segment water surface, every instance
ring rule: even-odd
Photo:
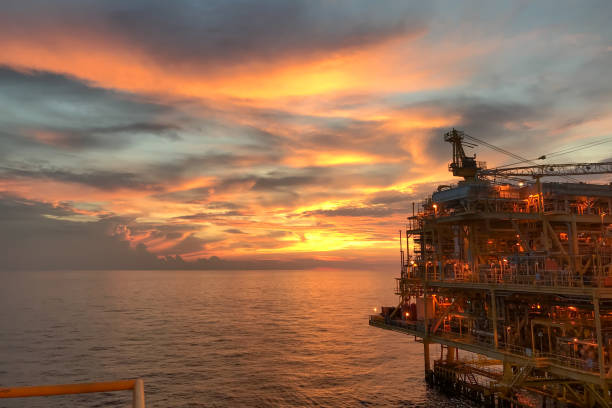
[[[375,306],[395,304],[393,272],[334,271],[55,271],[1,272],[0,307],[0,386],[102,381],[143,377],[148,407],[346,407],[365,406],[406,407],[447,407],[468,406],[427,390],[423,380],[422,345],[409,336],[369,327],[366,318]],[[2,407],[116,407],[130,406],[130,392],[0,401]]]

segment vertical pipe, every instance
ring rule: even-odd
[[[441,251],[442,249],[441,238],[440,227],[436,225],[435,233],[436,235],[437,240],[436,251],[436,261],[438,272],[438,280],[439,280],[443,281],[444,279],[442,263],[442,255]]]
[[[141,379],[136,379],[135,382],[133,390],[133,405],[132,403],[133,408],[145,408],[144,385],[143,380]]]
[[[425,283],[423,287],[423,294],[424,316],[424,336],[425,336],[424,340],[428,339],[429,335],[429,325],[428,306],[427,289],[427,284]]]
[[[534,323],[532,319],[531,324],[531,335],[532,349],[532,353],[535,358],[536,356],[535,342],[534,327]]]
[[[429,327],[428,307],[427,286],[426,282],[423,286],[424,323],[424,339],[423,337],[424,351],[425,373],[428,374],[431,368],[430,366],[429,343]]]
[[[551,326],[548,326],[547,331],[548,335],[548,339],[549,351],[551,354],[553,351],[552,345],[551,332]]]
[[[577,231],[577,226],[576,219],[575,215],[572,215],[571,228],[571,236],[570,236],[572,252],[572,260],[573,268],[575,273],[580,273],[581,281],[582,283],[582,271],[579,267],[579,257],[580,257],[578,244]]]
[[[399,233],[400,242],[399,240],[400,246],[400,252],[401,270],[401,274],[403,278],[404,272],[404,265],[405,267],[404,254],[402,240],[402,231],[400,228]]]
[[[450,363],[455,361],[455,354],[457,349],[455,347],[449,346],[447,348],[447,361]]]
[[[597,341],[598,345],[598,356],[600,376],[603,380],[606,374],[604,364],[603,342],[602,335],[602,330],[600,316],[600,304],[599,298],[594,296],[593,298],[594,310],[594,316],[596,328]]]
[[[492,318],[493,328],[494,346],[496,350],[498,347],[498,330],[497,313],[496,296],[495,292],[492,288],[490,293],[491,299],[491,304]]]

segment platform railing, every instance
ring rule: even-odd
[[[142,379],[134,379],[132,380],[125,380],[109,382],[84,383],[72,384],[33,386],[18,387],[0,388],[0,398],[18,398],[62,395],[104,392],[133,390],[132,408],[145,408],[144,384]]]
[[[584,372],[595,373],[599,371],[599,365],[597,359],[579,358],[570,356],[566,354],[556,354],[532,350],[526,347],[500,341],[496,350],[527,358],[543,358],[547,359],[552,363],[558,366],[572,368]],[[434,336],[457,342],[484,347],[489,349],[494,347],[492,338],[476,335],[472,333],[465,333],[461,334],[456,331],[437,331]],[[425,335],[425,327],[423,322],[418,321],[406,321],[399,319],[392,319],[386,318],[380,315],[370,315],[370,323],[376,326],[382,324],[406,329],[415,335]],[[606,370],[610,370],[610,364],[604,364]]]
[[[540,353],[540,356],[547,358],[553,363],[559,366],[568,367],[578,370],[582,371],[593,372],[599,372],[599,364],[596,358],[591,359],[589,358],[578,358],[569,356],[564,354],[544,353]],[[606,363],[603,367],[607,368]]]
[[[514,271],[482,270],[476,273],[447,273],[441,276],[437,271],[429,271],[425,274],[423,271],[407,269],[405,276],[408,280],[420,280],[424,279],[428,281],[435,282],[477,283],[482,284],[505,285],[515,285],[535,287],[566,288],[588,288],[593,287],[608,288],[612,287],[612,276],[607,275],[603,276],[572,276],[568,271],[562,270],[543,270],[537,273],[518,273]],[[396,289],[401,292],[401,286]]]

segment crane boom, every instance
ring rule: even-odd
[[[507,176],[529,177],[564,176],[601,174],[612,174],[612,162],[601,162],[597,163],[580,163],[558,164],[548,164],[532,166],[527,166],[502,168],[482,169],[477,173],[481,176],[498,176],[502,177]]]
[[[444,140],[453,145],[453,160],[449,165],[449,170],[453,172],[453,175],[462,177],[467,181],[473,181],[487,177],[500,177],[504,178],[521,177],[531,177],[536,178],[558,176],[572,178],[568,176],[604,174],[612,174],[612,161],[593,163],[544,164],[541,165],[495,146],[453,128],[450,132],[444,134]],[[487,168],[484,162],[477,162],[475,156],[467,156],[462,146],[475,147],[474,142],[465,142],[466,138],[483,144],[495,150],[526,162],[533,163],[530,166]]]

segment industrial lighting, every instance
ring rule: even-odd
[[[376,313],[377,312],[377,308],[376,307],[372,310]]]
[[[437,204],[433,204],[433,208],[436,209],[438,208]]]
[[[406,317],[409,317],[410,315],[410,313],[408,312],[406,312]]]
[[[524,185],[524,181],[523,183],[522,181],[518,183],[519,187],[523,187]]]

